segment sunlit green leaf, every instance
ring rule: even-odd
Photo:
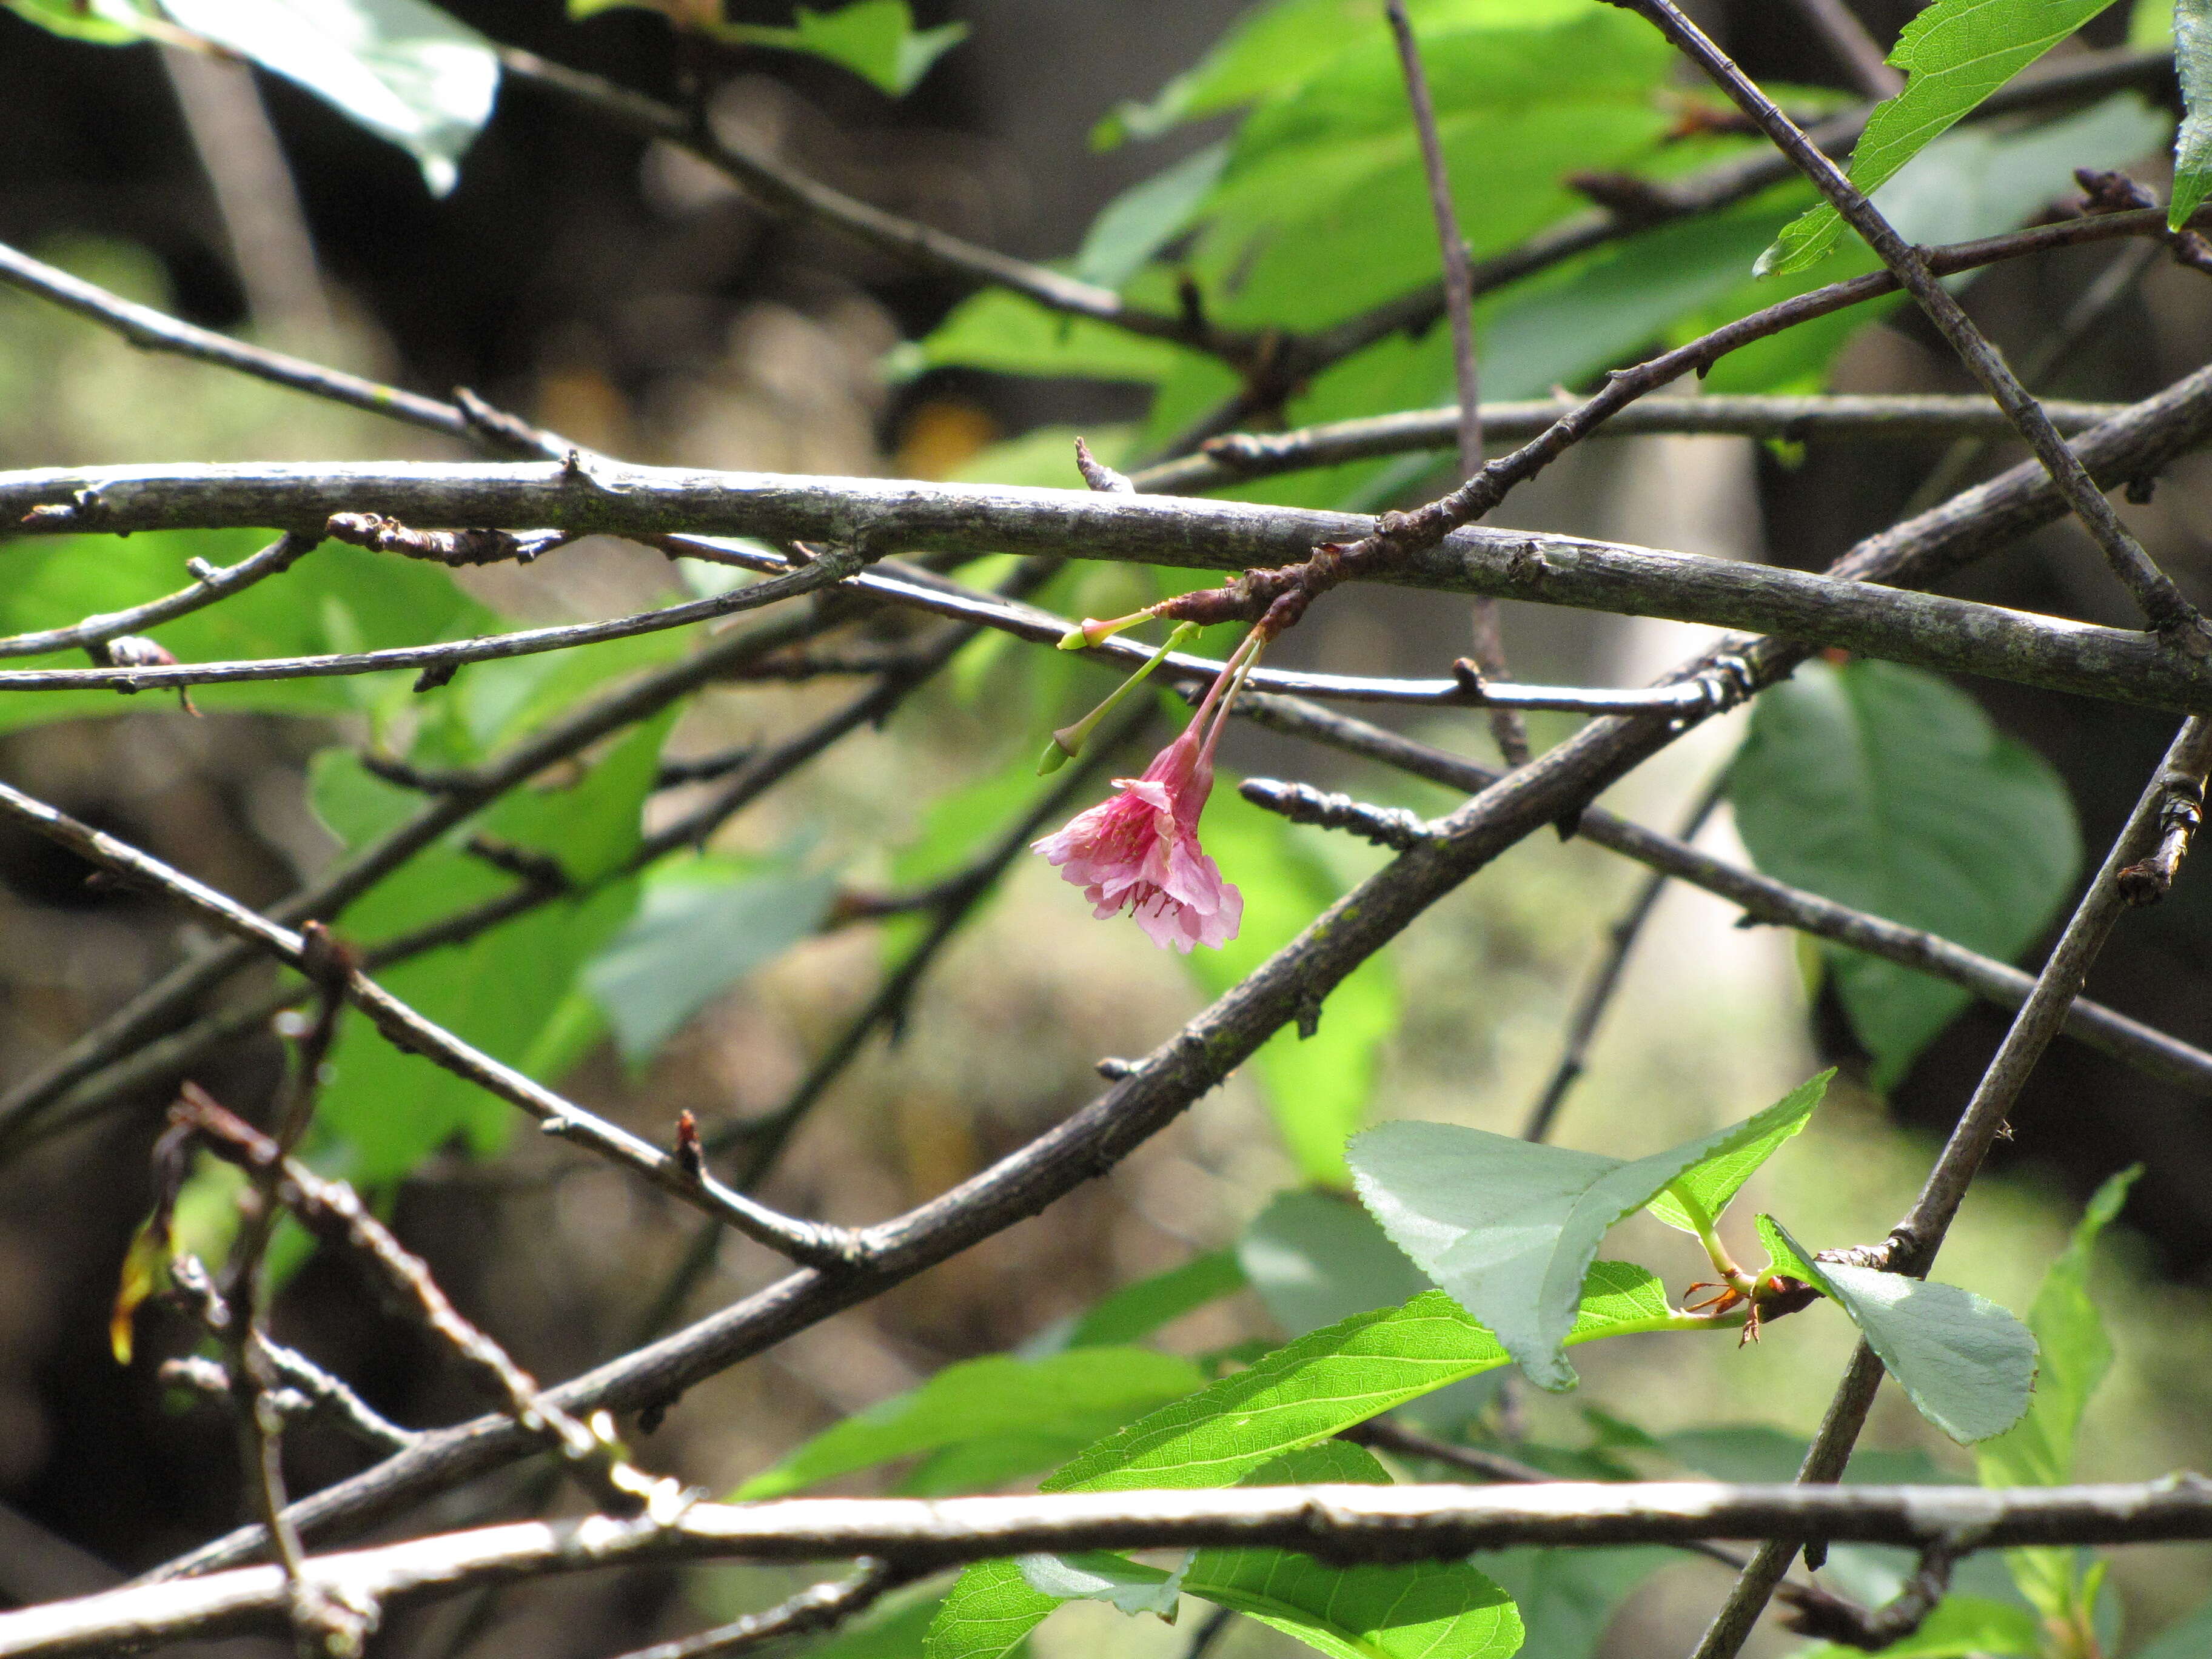
[[[908,0],[856,0],[834,10],[817,11],[803,3],[796,8],[794,23],[787,27],[734,23],[707,24],[704,30],[716,39],[805,53],[838,64],[868,80],[892,96],[902,96],[916,84],[939,58],[967,36],[967,25],[956,22],[927,30],[916,30]]]
[[[1533,1382],[1554,1390],[1573,1387],[1577,1378],[1562,1350],[1577,1324],[1577,1299],[1601,1241],[1613,1225],[1650,1204],[1669,1183],[1701,1164],[1766,1141],[1779,1145],[1776,1131],[1809,1115],[1818,1091],[1802,1089],[1743,1122],[1633,1163],[1452,1125],[1407,1121],[1388,1123],[1356,1139],[1348,1152],[1361,1198],[1394,1241],[1434,1280],[1495,1333]]]
[[[1236,1255],[1227,1250],[1206,1253],[1178,1267],[1115,1291],[1024,1352],[1051,1352],[1060,1349],[1123,1345],[1139,1340],[1182,1316],[1243,1288],[1245,1279]]]
[[[1281,1549],[1200,1550],[1187,1568],[1182,1586],[1190,1594],[1261,1621],[1336,1659],[1427,1659],[1447,1653],[1455,1659],[1506,1659],[1522,1644],[1522,1621],[1512,1601],[1496,1582],[1463,1561],[1331,1566],[1306,1555]],[[1344,1442],[1329,1442],[1287,1455],[1251,1473],[1243,1485],[1389,1484],[1389,1476],[1371,1454]]]
[[[948,1366],[920,1387],[842,1420],[736,1489],[733,1502],[781,1496],[841,1474],[899,1459],[977,1442],[999,1442],[1010,1449],[1007,1476],[1061,1462],[1073,1450],[1168,1401],[1192,1393],[1203,1385],[1203,1376],[1190,1360],[1145,1349],[1091,1346],[1032,1360],[1000,1354]],[[926,1480],[920,1490],[941,1490]]]
[[[1822,1099],[1835,1074],[1832,1067],[1814,1076],[1792,1091],[1774,1109],[1778,1121],[1759,1139],[1715,1154],[1684,1171],[1647,1207],[1655,1218],[1681,1231],[1695,1232],[1699,1230],[1676,1195],[1677,1189],[1686,1191],[1711,1221],[1719,1218],[1748,1178],[1787,1140],[1800,1132]]]
[[[458,163],[489,117],[499,80],[498,60],[489,40],[423,0],[163,0],[167,11],[179,25],[296,83],[416,157],[433,195],[447,195],[458,180]]]
[[[1927,931],[2001,960],[2010,960],[2035,939],[2064,899],[2081,863],[2080,837],[2069,796],[2047,763],[1996,731],[1972,700],[1931,674],[1892,664],[1860,660],[1838,668],[1814,662],[1758,701],[1749,736],[1730,773],[1729,793],[1741,838],[1761,871],[1854,908]],[[1970,1000],[1969,994],[1911,969],[1834,947],[1824,947],[1853,1030],[1875,1060],[1872,1082],[1883,1089],[1899,1080],[1915,1056]]]
[[[1906,23],[1888,60],[1908,75],[1904,90],[1876,107],[1854,150],[1848,176],[1863,191],[1873,192],[1930,142],[1970,112],[2006,82],[2106,8],[2112,0],[1936,0]],[[1802,269],[1827,254],[1844,228],[1839,214],[1824,204],[1790,226],[1761,261],[1762,272],[1784,273]]]
[[[1924,1418],[1962,1443],[1990,1439],[2012,1427],[2027,1410],[2036,1374],[2037,1345],[2034,1337],[2006,1309],[1957,1286],[1932,1283],[1899,1274],[1817,1261],[1776,1222],[1774,1229],[1806,1271],[1808,1280],[1844,1309]]]
[[[496,631],[495,617],[461,593],[441,568],[326,541],[285,571],[217,604],[145,630],[183,662],[289,657],[379,648]],[[185,562],[197,556],[219,567],[234,564],[267,544],[265,532],[144,532],[131,537],[25,538],[7,549],[9,581],[0,591],[0,630],[10,634],[52,629],[156,599],[191,584]],[[194,701],[202,710],[242,709],[313,714],[340,714],[374,706],[396,679],[386,674],[244,682],[195,688]],[[61,718],[118,714],[177,706],[170,694],[40,690],[0,698],[0,729]],[[12,660],[8,667],[82,667],[82,652]],[[403,672],[395,682],[404,688],[413,675]]]
[[[135,0],[0,0],[0,4],[31,22],[67,38],[105,45],[127,45],[149,37],[149,24],[158,28],[160,20],[149,5]]]

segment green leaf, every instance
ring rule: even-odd
[[[2140,1164],[2108,1179],[2092,1198],[2063,1252],[2049,1269],[2031,1307],[2027,1322],[2042,1355],[2034,1397],[2025,1418],[2007,1434],[1978,1446],[1975,1459],[1982,1484],[1993,1486],[2066,1484],[2073,1478],[2075,1439],[2084,1407],[2110,1368],[2113,1351],[2087,1284],[2096,1241],[2124,1205],[2128,1190],[2142,1172]]]
[[[1206,147],[1121,193],[1106,205],[1093,222],[1076,259],[1075,274],[1084,280],[1116,289],[1188,226],[1198,206],[1218,181],[1229,157],[1226,143]]]
[[[499,81],[498,58],[489,40],[423,0],[163,0],[178,24],[296,83],[416,158],[432,195],[447,196],[458,180],[458,164],[489,117]]]
[[[1318,1029],[1309,1039],[1285,1027],[1259,1050],[1257,1062],[1264,1093],[1291,1154],[1308,1181],[1341,1187],[1347,1182],[1344,1143],[1365,1117],[1382,1046],[1398,1026],[1400,999],[1393,961],[1386,953],[1370,957],[1334,989],[1322,1005]],[[1209,995],[1223,994],[1292,939],[1339,895],[1340,884],[1297,826],[1243,799],[1224,775],[1210,800],[1202,827],[1207,849],[1245,896],[1239,936],[1219,949],[1193,951],[1184,964]]]
[[[584,970],[584,982],[604,1010],[624,1061],[635,1066],[650,1059],[669,1036],[745,976],[817,930],[837,885],[834,873],[805,874],[782,864],[732,880],[726,863],[702,860],[656,871],[647,878],[636,916]]]
[[[1775,1231],[1808,1272],[1808,1280],[1842,1307],[1923,1416],[1956,1441],[1972,1443],[1991,1438],[2014,1425],[2027,1410],[2036,1373],[2037,1346],[2034,1337],[2007,1310],[1959,1287],[1816,1260],[1776,1223]]]
[[[1183,1586],[1183,1571],[1170,1571],[1141,1564],[1109,1551],[1093,1551],[1066,1556],[1039,1554],[1016,1558],[1014,1564],[1029,1588],[1057,1601],[1077,1599],[1103,1601],[1125,1614],[1152,1613],[1173,1624]]]
[[[926,1584],[888,1596],[869,1611],[827,1636],[796,1650],[807,1659],[912,1659],[922,1650],[929,1627],[944,1601],[944,1589]],[[1029,1650],[1026,1644],[1018,1644],[1012,1652],[1025,1655]]]
[[[1717,1220],[1749,1177],[1787,1140],[1800,1132],[1822,1099],[1836,1072],[1832,1067],[1802,1084],[1774,1109],[1781,1120],[1759,1139],[1715,1155],[1683,1172],[1648,1207],[1654,1218],[1680,1231],[1694,1233],[1700,1231],[1676,1195],[1676,1189],[1686,1190],[1709,1220]]]
[[[994,287],[963,301],[924,340],[896,348],[884,361],[885,374],[902,380],[935,368],[965,367],[1024,375],[1155,383],[1166,378],[1191,354],[1176,344],[1138,336],[1102,323],[1053,312],[1024,296]]]
[[[1031,1589],[1014,1560],[1002,1559],[976,1563],[962,1574],[933,1615],[922,1647],[923,1659],[1000,1659],[1024,1643],[1030,1632],[1061,1604],[1058,1599]]]
[[[1505,1364],[1509,1358],[1496,1339],[1442,1291],[1430,1291],[1399,1308],[1363,1313],[1287,1345],[1192,1396],[1178,1400],[1097,1443],[1046,1480],[1046,1492],[1185,1488],[1231,1485],[1275,1458],[1328,1439],[1342,1430],[1461,1380]],[[1032,1590],[1009,1562],[989,1562],[969,1569],[948,1596],[924,1650],[927,1659],[997,1659],[1051,1612],[1057,1602]],[[1571,1343],[1672,1327],[1675,1320],[1657,1279],[1633,1263],[1599,1262],[1590,1270]]]
[[[288,570],[222,602],[147,630],[183,662],[312,655],[404,645],[495,631],[493,614],[461,594],[444,568],[331,542],[325,542]],[[197,556],[221,567],[234,564],[268,543],[266,533],[249,531],[142,532],[131,537],[79,536],[17,539],[7,550],[9,580],[0,590],[0,633],[41,631],[144,603],[190,585],[187,561]],[[195,688],[194,702],[206,712],[239,709],[326,716],[372,708],[394,690],[404,696],[412,673],[247,682]],[[133,713],[176,705],[167,695],[43,690],[0,699],[0,730],[64,718]],[[82,653],[21,659],[9,666],[82,666]]]
[[[571,883],[583,888],[607,879],[628,864],[641,843],[642,809],[657,781],[660,748],[678,712],[672,708],[641,723],[592,765],[580,781],[546,789],[526,787],[509,793],[484,817],[483,829],[489,837],[539,852],[556,860]]]
[[[1033,1360],[997,1355],[948,1366],[920,1387],[846,1419],[736,1489],[732,1502],[781,1496],[838,1475],[915,1455],[991,1442],[1012,1453],[1005,1471],[1008,1475],[1047,1467],[1148,1411],[1202,1388],[1204,1376],[1188,1359],[1137,1348],[1091,1346]],[[918,1490],[943,1490],[926,1480]]]
[[[598,1036],[597,1020],[574,1000],[581,968],[628,921],[638,898],[635,882],[612,878],[636,845],[640,817],[672,709],[636,728],[568,789],[509,796],[485,818],[489,834],[561,860],[564,868],[598,887],[541,906],[466,943],[423,954],[378,976],[391,993],[471,1044],[543,1081],[554,1082]],[[359,1013],[349,1013],[342,1030],[318,1120],[350,1146],[349,1175],[368,1182],[395,1177],[458,1133],[480,1155],[502,1146],[519,1115],[516,1109],[425,1060],[395,1049]],[[338,922],[345,936],[368,945],[444,917],[512,887],[514,879],[459,850],[465,830],[412,860],[344,911]],[[312,769],[311,801],[327,825],[355,848],[416,811],[421,799],[366,775],[346,751],[325,751]]]
[[[704,32],[719,40],[800,52],[826,59],[857,73],[894,97],[902,96],[916,84],[939,58],[967,36],[967,24],[956,22],[925,31],[915,31],[908,0],[856,0],[834,11],[817,12],[802,4],[796,9],[794,25],[787,27],[727,23],[706,26]]]
[[[2212,190],[2212,0],[2173,0],[2172,23],[2177,73],[2180,82],[2185,114],[2176,141],[2174,173],[2169,214],[2170,226],[2179,229]]]
[[[1509,1357],[1494,1335],[1446,1295],[1431,1290],[1400,1307],[1358,1315],[1294,1341],[1192,1396],[1176,1401],[1087,1449],[1044,1482],[1045,1491],[1127,1490],[1148,1486],[1196,1487],[1231,1484],[1261,1464],[1462,1379],[1505,1364]],[[1674,1318],[1658,1279],[1634,1264],[1600,1261],[1590,1268],[1570,1345],[1644,1330],[1671,1328]]]
[[[1904,90],[1875,108],[1853,153],[1848,176],[1859,189],[1870,193],[1899,172],[1908,161],[2031,63],[2106,9],[2112,0],[1937,0],[1905,24],[1888,61],[1908,76]],[[1760,260],[1760,274],[1781,274],[1804,269],[1831,252],[1844,226],[1833,207],[1823,205],[1794,222]]]
[[[1660,1569],[1680,1559],[1677,1553],[1656,1546],[1589,1549],[1532,1548],[1478,1554],[1472,1559],[1510,1595],[1528,1634],[1514,1659],[1591,1659],[1621,1601]]]
[[[1809,1263],[1800,1256],[1795,1246],[1771,1217],[1762,1213],[1756,1219],[1757,1231],[1769,1254],[1767,1270],[1807,1283],[1817,1282]]]
[[[61,36],[100,45],[126,45],[149,38],[150,24],[157,28],[161,21],[147,6],[125,0],[0,0],[0,3],[26,20]]]
[[[2025,1417],[2007,1433],[1977,1447],[1976,1470],[1984,1486],[2062,1485],[2074,1478],[2075,1441],[2084,1408],[2110,1368],[2113,1351],[2087,1284],[2096,1241],[2119,1210],[2141,1165],[2109,1178],[2092,1198],[2065,1250],[2049,1269],[2031,1307],[2028,1323],[2042,1356],[2037,1385]],[[2008,1550],[2004,1559],[2021,1592],[2047,1619],[2085,1629],[2093,1593],[2084,1583],[2081,1551],[2063,1547]]]
[[[1293,328],[1320,327],[1368,308],[1438,275],[1440,259],[1417,137],[1407,112],[1397,54],[1385,29],[1362,28],[1324,68],[1259,104],[1237,132],[1223,179],[1195,215],[1203,225],[1187,264],[1212,313],[1225,322]],[[1509,3],[1438,6],[1420,40],[1461,222],[1477,258],[1510,246],[1583,205],[1564,180],[1577,169],[1637,167],[1658,155],[1672,121],[1659,96],[1670,57],[1659,36],[1627,15],[1590,0],[1510,0]],[[1343,258],[1346,245],[1361,248],[1359,259]]]
[[[2132,49],[2148,51],[2168,49],[2173,46],[2176,0],[2135,0],[2130,9],[2126,43]]]
[[[1198,1256],[1185,1264],[1126,1286],[1105,1297],[1039,1345],[1042,1352],[1129,1344],[1137,1341],[1188,1313],[1243,1288],[1245,1277],[1236,1255],[1223,1249]]]
[[[1698,1165],[1754,1146],[1811,1111],[1813,1100],[1802,1088],[1747,1121],[1633,1163],[1451,1125],[1406,1121],[1386,1124],[1358,1138],[1348,1150],[1360,1196],[1389,1237],[1435,1281],[1495,1333],[1531,1381],[1550,1390],[1570,1389],[1577,1380],[1562,1350],[1577,1320],[1577,1297],[1601,1239],[1611,1226],[1647,1206],[1669,1184]]]
[[[1976,702],[1930,674],[1894,665],[1860,660],[1838,668],[1814,662],[1759,699],[1729,783],[1737,829],[1762,872],[1852,907],[1934,933],[2000,960],[2014,958],[2044,928],[2069,890],[2081,862],[2080,836],[2069,797],[2050,766],[2027,748],[1997,733]],[[1824,946],[1852,1028],[1875,1060],[1873,1085],[1886,1089],[1901,1078],[1916,1055],[1970,1000],[1969,994],[1895,964]]]
[[[1249,1225],[1237,1245],[1237,1260],[1272,1316],[1293,1338],[1377,1307],[1396,1307],[1428,1289],[1427,1281],[1360,1206],[1348,1195],[1329,1191],[1292,1191],[1279,1194]]]
[[[2014,1655],[2030,1659],[2045,1652],[2043,1632],[2035,1616],[2026,1608],[1977,1597],[1954,1595],[1945,1599],[1912,1635],[1880,1650],[1884,1659],[2010,1659]],[[1862,1650],[1824,1644],[1802,1652],[1798,1659],[1861,1659]]]
[[[1437,1654],[1457,1659],[1506,1659],[1521,1646],[1523,1632],[1514,1602],[1494,1581],[1463,1561],[1330,1567],[1310,1556],[1281,1549],[1202,1550],[1192,1560],[1182,1578],[1186,1592],[1251,1617],[1337,1659],[1427,1659]],[[1242,1485],[1390,1484],[1389,1475],[1371,1454],[1344,1442],[1330,1442],[1290,1454],[1255,1471]]]

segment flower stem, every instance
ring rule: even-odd
[[[1076,756],[1102,720],[1123,701],[1178,647],[1199,630],[1196,623],[1178,624],[1151,659],[1120,685],[1091,713],[1079,720],[1054,732],[1036,768],[1040,775],[1054,773]]]

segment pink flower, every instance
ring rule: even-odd
[[[1196,943],[1218,947],[1237,936],[1243,902],[1238,888],[1223,881],[1216,863],[1200,848],[1197,823],[1212,786],[1212,742],[1200,740],[1206,710],[1182,734],[1159,753],[1140,778],[1114,781],[1120,794],[1081,813],[1060,831],[1032,844],[1071,883],[1083,887],[1097,918],[1109,918],[1127,906],[1154,943],[1188,954]]]

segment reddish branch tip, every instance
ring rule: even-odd
[[[678,1165],[688,1176],[696,1181],[703,1178],[703,1154],[696,1119],[691,1110],[684,1109],[680,1112],[677,1120],[673,1152]]]

